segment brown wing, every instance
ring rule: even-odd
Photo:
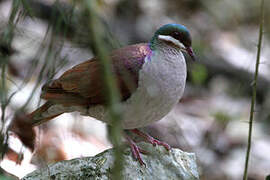
[[[69,70],[64,73],[60,78],[53,81],[44,85],[42,94],[41,98],[48,100],[53,101],[57,103],[68,104],[104,104],[106,96],[104,92],[105,88],[103,83],[102,70],[98,59],[94,58],[84,62],[75,66]],[[133,45],[113,51],[111,57],[113,68],[113,72],[115,75],[118,87],[122,97],[122,100],[129,98],[132,92],[136,90],[138,83],[139,70],[140,70],[144,62],[144,58],[152,52],[147,44],[136,44],[138,45]]]

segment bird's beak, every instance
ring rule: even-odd
[[[196,58],[194,53],[192,47],[186,47],[186,50],[187,52],[190,56],[193,61],[196,61]]]

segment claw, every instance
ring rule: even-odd
[[[149,152],[138,147],[140,153],[145,154],[149,154]]]
[[[130,137],[126,136],[126,138],[130,146],[132,154],[135,159],[139,161],[140,164],[146,167],[146,165],[143,161],[141,156],[140,153],[147,153],[147,151],[143,150],[136,145],[136,144]]]
[[[171,149],[170,145],[167,144],[167,143],[160,141],[156,139],[155,139],[149,135],[137,129],[132,129],[131,131],[139,136],[143,137],[145,141],[151,143],[153,146],[160,145],[162,146],[169,151]]]
[[[140,153],[145,154],[149,153],[148,152],[144,150],[137,146],[135,142],[127,135],[125,136],[130,146],[132,154],[135,159],[139,161],[140,164],[146,167],[146,165],[142,159],[142,158]],[[139,136],[143,137],[145,141],[152,144],[153,146],[160,145],[162,146],[169,151],[171,148],[167,143],[160,141],[156,139],[155,139],[149,135],[137,129],[135,129],[129,130]]]

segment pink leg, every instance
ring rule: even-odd
[[[143,150],[137,146],[135,142],[127,135],[125,136],[130,146],[132,153],[133,157],[137,160],[138,160],[140,164],[146,166],[146,165],[143,161],[141,156],[140,153],[146,153],[144,154],[148,153],[144,150]]]
[[[145,141],[150,143],[154,146],[158,145],[162,145],[164,147],[168,150],[172,149],[171,148],[167,143],[163,142],[153,138],[153,137],[137,129],[134,129],[130,130],[130,131],[138,135],[139,136],[143,137],[145,140]]]

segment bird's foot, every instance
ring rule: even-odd
[[[144,150],[137,146],[135,142],[128,136],[126,134],[126,138],[130,146],[132,154],[135,159],[139,161],[140,164],[146,166],[146,165],[142,159],[141,154],[139,153],[147,154],[148,152]]]
[[[132,132],[143,138],[145,141],[151,143],[153,146],[160,145],[162,146],[169,151],[171,149],[170,145],[169,145],[166,143],[158,140],[149,135],[148,134],[141,131],[137,129],[131,129],[133,130],[129,130]]]
[[[160,145],[162,146],[169,151],[171,148],[167,143],[163,142],[153,138],[153,137],[137,129],[133,129],[131,130],[127,130],[130,131],[141,137],[147,142],[153,145],[153,146]],[[139,161],[140,164],[146,166],[146,165],[142,159],[141,154],[141,153],[145,154],[149,153],[148,152],[144,150],[137,146],[135,142],[127,135],[125,136],[131,149],[132,154],[135,159]]]

